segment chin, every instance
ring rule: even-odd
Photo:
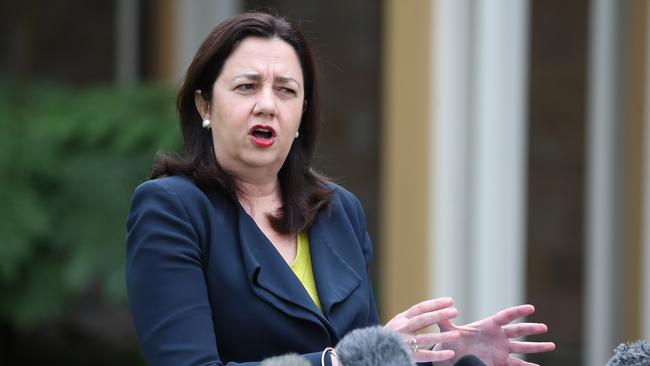
[[[276,151],[256,151],[251,153],[244,156],[242,160],[249,166],[257,168],[271,168],[276,167],[278,171],[283,165],[287,155],[280,154]]]
[[[275,157],[261,157],[257,156],[259,157],[244,160],[246,166],[253,168],[266,168],[271,170],[275,170],[276,174],[282,166],[285,160],[281,160]]]

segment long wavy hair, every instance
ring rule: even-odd
[[[215,157],[211,132],[202,127],[202,119],[195,105],[195,91],[200,89],[207,100],[211,100],[212,86],[220,74],[224,63],[241,41],[248,37],[279,38],[291,45],[297,53],[303,71],[305,104],[299,129],[299,138],[295,139],[278,176],[282,199],[282,205],[278,211],[267,216],[275,230],[283,234],[296,234],[309,228],[320,210],[329,206],[331,190],[327,186],[328,179],[312,171],[311,165],[321,121],[317,68],[311,48],[303,34],[291,23],[278,15],[261,12],[249,12],[234,16],[222,22],[209,34],[200,47],[187,71],[183,84],[178,93],[177,106],[184,143],[184,156],[176,157],[163,153],[157,154],[151,178],[173,175],[182,175],[191,178],[205,193],[222,195],[235,202],[239,199],[247,199],[237,178],[222,168]]]

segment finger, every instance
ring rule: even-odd
[[[418,315],[408,320],[402,330],[406,332],[413,333],[437,323],[441,321],[447,321],[457,316],[458,312],[454,307],[450,308],[434,311]]]
[[[510,357],[512,358],[508,358],[507,362],[507,366],[540,366],[537,364],[529,362],[519,359],[514,358]]]
[[[444,332],[456,330],[456,325],[450,320],[445,320],[438,322],[438,326],[441,332]]]
[[[555,344],[552,342],[524,342],[510,341],[509,344],[509,352],[512,353],[524,354],[531,353],[536,353],[549,352],[555,350]]]
[[[526,304],[528,305],[522,305],[509,308],[500,311],[492,317],[495,322],[499,325],[502,326],[506,325],[519,318],[532,314],[535,310],[534,306]]]
[[[456,325],[450,320],[444,320],[437,323],[438,327],[440,328],[441,332],[458,331],[462,333],[476,333],[482,331],[480,330],[482,329],[471,326],[463,325],[465,326],[460,326]]]
[[[418,315],[438,310],[449,307],[453,305],[453,299],[446,297],[428,300],[427,300],[414,305],[402,313],[406,318],[411,318]]]
[[[542,323],[521,323],[517,324],[512,324],[501,327],[508,338],[515,338],[527,336],[531,335],[547,333],[548,329],[546,325]]]
[[[449,331],[451,332],[431,333],[424,333],[416,335],[415,338],[420,348],[429,348],[436,344],[458,341],[460,338],[460,333],[457,331]]]
[[[424,350],[419,350],[411,354],[414,361],[417,362],[435,362],[449,360],[455,356],[455,352],[451,350],[436,351]]]

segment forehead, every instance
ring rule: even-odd
[[[274,76],[286,76],[302,80],[302,70],[298,56],[296,52],[292,46],[282,39],[276,38],[267,39],[258,37],[248,37],[243,40],[226,60],[221,74],[229,75],[234,73],[251,72],[259,73],[264,75],[268,72],[274,73]]]

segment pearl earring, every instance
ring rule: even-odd
[[[295,138],[298,138],[299,136],[299,131],[297,131],[295,135]]]
[[[202,123],[202,127],[207,129],[211,129],[211,121],[208,119],[204,119]]]

